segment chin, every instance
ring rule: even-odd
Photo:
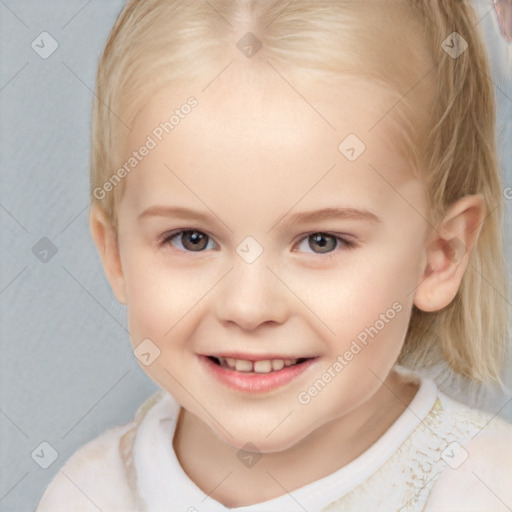
[[[226,425],[227,430],[232,434],[231,438],[224,430],[217,428],[213,429],[214,434],[223,442],[236,450],[252,451],[263,453],[276,453],[285,451],[293,447],[307,437],[308,433],[292,433],[283,428],[283,431],[278,435],[277,430],[269,435],[269,428],[261,429],[249,428],[245,425],[241,427],[237,427]]]

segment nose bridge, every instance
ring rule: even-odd
[[[218,318],[222,321],[230,321],[238,324],[245,329],[253,329],[262,323],[271,321],[281,323],[285,320],[286,312],[286,299],[278,279],[268,267],[269,263],[267,254],[257,248],[251,240],[241,244],[237,248],[233,260],[233,267],[220,287],[216,309]]]

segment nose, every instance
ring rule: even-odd
[[[242,329],[250,331],[263,324],[270,323],[281,324],[285,322],[289,313],[287,302],[286,289],[275,274],[267,265],[266,259],[262,257],[252,263],[248,263],[240,259],[234,262],[234,267],[219,284],[218,293],[216,297],[216,312],[218,320],[225,324],[235,324]]]

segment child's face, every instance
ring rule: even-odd
[[[390,114],[371,129],[394,103],[383,90],[352,81],[335,90],[321,83],[309,85],[295,79],[297,91],[270,69],[265,83],[243,81],[228,68],[202,92],[165,90],[155,96],[133,123],[125,158],[142,145],[155,128],[193,95],[199,104],[127,175],[126,188],[118,210],[120,256],[123,270],[123,293],[128,309],[129,327],[134,348],[148,337],[161,353],[144,371],[231,446],[241,447],[250,441],[264,452],[289,448],[329,422],[362,407],[383,384],[399,354],[407,329],[416,288],[425,268],[424,246],[427,233],[425,192],[395,148],[390,135]],[[272,373],[243,372],[221,367],[208,357],[248,360],[271,360],[278,369],[282,359],[308,359],[305,363]],[[349,161],[337,147],[350,134],[356,134],[367,148],[355,161]],[[329,208],[342,209],[338,217],[289,222],[289,216]],[[156,206],[190,210],[189,215],[147,213]],[[349,141],[345,154],[357,156],[360,147]],[[181,229],[201,232],[180,236],[163,240]],[[260,362],[257,369],[268,370],[269,363]],[[246,362],[238,362],[239,369],[252,367]],[[324,237],[307,237],[322,232]]]

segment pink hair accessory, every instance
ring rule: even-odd
[[[499,21],[501,31],[503,36],[507,42],[512,42],[512,0],[494,0],[494,5]]]

